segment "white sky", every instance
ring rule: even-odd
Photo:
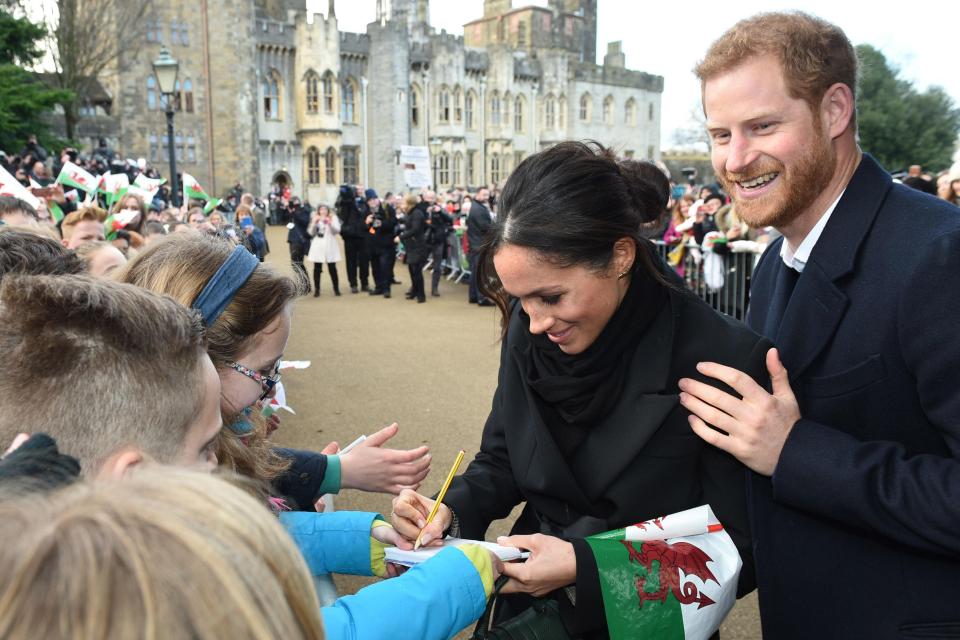
[[[854,44],[868,43],[882,51],[889,62],[900,69],[901,77],[912,82],[921,91],[932,85],[940,85],[960,106],[960,69],[958,65],[957,26],[960,21],[960,2],[940,0],[914,5],[904,1],[878,0],[857,3],[841,0],[806,0],[802,2],[727,0],[676,2],[665,0],[598,0],[598,55],[600,63],[608,41],[622,40],[628,67],[664,76],[665,86],[662,102],[662,146],[669,149],[673,141],[672,130],[690,125],[690,113],[698,101],[699,87],[691,71],[710,43],[740,19],[761,11],[800,9],[827,19],[843,28]],[[431,22],[435,28],[462,35],[464,23],[482,16],[484,0],[431,0]],[[376,0],[340,0],[335,3],[340,30],[364,32],[367,23],[375,19]],[[546,0],[514,0],[514,7],[534,5],[546,6]],[[326,11],[327,1],[313,0],[322,12]]]

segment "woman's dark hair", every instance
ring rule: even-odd
[[[489,232],[478,259],[478,286],[482,294],[492,299],[502,311],[504,336],[509,320],[509,296],[503,289],[493,264],[493,258],[504,245],[514,245],[531,249],[544,259],[559,267],[581,265],[599,272],[606,270],[612,261],[614,244],[623,237],[632,238],[637,245],[636,260],[633,271],[662,282],[662,277],[649,252],[641,246],[648,242],[641,234],[642,227],[659,221],[664,213],[669,194],[669,181],[662,171],[651,163],[617,158],[611,150],[596,142],[567,141],[528,157],[516,167],[504,187],[499,200],[499,217]]]

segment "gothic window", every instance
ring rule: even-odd
[[[188,23],[185,21],[181,21],[179,27],[180,25],[180,41],[183,46],[189,46],[188,29]]]
[[[517,46],[521,48],[525,47],[527,42],[526,24],[526,20],[518,20]]]
[[[449,156],[445,151],[438,156],[438,186],[443,185],[448,185],[450,176],[450,160]]]
[[[476,96],[475,92],[471,90],[467,93],[465,101],[465,122],[467,130],[475,130],[475,121],[474,116],[475,112]]]
[[[169,158],[169,136],[165,134],[160,136],[161,140],[162,148],[162,160]]]
[[[552,94],[547,97],[545,104],[545,121],[544,128],[549,131],[555,130],[556,124],[556,100]]]
[[[196,161],[196,143],[195,136],[191,134],[187,136],[187,160],[192,163]]]
[[[342,166],[342,178],[345,184],[356,184],[359,182],[358,175],[358,152],[357,147],[345,146],[341,148]]]
[[[270,120],[280,120],[280,79],[279,74],[276,70],[272,69],[266,73],[263,83],[263,94],[264,118]]]
[[[591,120],[592,102],[592,97],[586,93],[581,96],[579,103],[579,118],[581,122],[588,122]]]
[[[473,150],[469,150],[467,153],[467,170],[466,181],[468,185],[473,185],[476,181],[476,167],[477,151]]]
[[[177,162],[182,162],[184,158],[184,139],[182,134],[178,132],[175,135],[175,152]]]
[[[320,183],[320,151],[315,147],[310,147],[307,152],[307,165],[308,169],[307,176],[307,183],[313,185]]]
[[[157,162],[160,160],[159,155],[159,140],[156,134],[151,133],[149,136],[149,157],[152,162]]]
[[[319,96],[320,80],[317,74],[312,69],[306,73],[305,80],[306,110],[308,114],[316,114],[319,110]]]
[[[603,106],[603,122],[607,125],[613,125],[614,121],[614,99],[612,96],[608,96],[604,99]]]
[[[171,44],[175,45],[179,43],[179,35],[180,35],[178,22],[175,19],[170,21]]]
[[[438,94],[438,113],[437,117],[439,122],[444,123],[449,123],[451,118],[451,114],[450,93],[447,87],[443,85]]]
[[[490,181],[493,183],[499,183],[501,175],[500,170],[501,172],[500,158],[498,154],[492,153],[490,156]]]
[[[515,99],[514,118],[514,129],[519,132],[524,132],[524,120],[525,100],[524,96],[520,95]]]
[[[419,127],[420,119],[421,99],[422,95],[420,89],[417,85],[412,85],[410,92],[410,111],[411,125],[414,127]]]
[[[508,127],[512,125],[511,117],[512,97],[508,91],[504,96],[501,103],[502,107],[502,111],[501,120],[502,124]]]
[[[192,82],[190,79],[186,79],[183,84],[182,99],[182,103],[185,111],[191,114],[194,110]]]
[[[463,159],[462,153],[458,151],[454,154],[453,161],[452,179],[451,182],[454,187],[461,184]]]
[[[568,110],[568,103],[566,97],[561,95],[559,99],[558,106],[558,126],[561,131],[565,130],[566,126],[566,121]]]
[[[156,80],[154,76],[151,75],[147,77],[146,86],[147,84],[147,106],[149,110],[155,110],[157,107],[157,91]]]
[[[454,105],[454,121],[458,124],[463,121],[463,95],[459,86],[457,86],[454,91],[453,101]]]
[[[497,91],[493,91],[490,98],[490,124],[493,126],[499,126],[501,113],[501,104],[499,95]]]
[[[329,70],[324,73],[322,80],[323,104],[324,112],[328,114],[334,114],[334,76]]]
[[[325,153],[324,161],[325,169],[325,180],[326,184],[331,185],[336,184],[336,152],[334,148],[330,146]]]
[[[632,127],[635,127],[637,123],[636,118],[636,102],[634,98],[630,98],[626,103],[625,107],[624,118],[625,124]]]
[[[353,79],[349,77],[343,81],[341,96],[341,121],[345,123],[352,124],[356,124],[356,97],[357,93],[356,88],[356,84]]]
[[[159,42],[159,24],[156,19],[152,17],[148,17],[145,22],[145,36],[147,42]]]
[[[177,79],[174,86],[173,103],[173,107],[175,111],[181,111],[182,107],[182,88],[181,81]]]

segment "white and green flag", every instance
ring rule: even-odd
[[[2,167],[0,167],[0,195],[5,196],[12,196],[23,200],[35,208],[39,208],[42,202],[26,188],[12,175]]]
[[[166,183],[166,179],[156,179],[150,178],[141,173],[135,177],[133,184],[147,192],[156,192],[162,184]]]
[[[129,178],[126,173],[112,174],[113,173],[104,175],[103,190],[105,191],[108,208],[112,207],[114,203],[118,201],[127,193],[130,186]]]
[[[58,183],[78,189],[90,194],[96,192],[100,183],[100,179],[77,165],[68,161],[63,167],[56,181]]]
[[[211,198],[203,189],[197,180],[189,174],[183,172],[183,187],[184,203],[188,203],[190,199],[200,199],[208,202]]]

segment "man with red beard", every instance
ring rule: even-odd
[[[734,201],[738,215],[753,227],[773,225],[784,235],[767,249],[754,274],[748,324],[778,345],[767,354],[772,394],[741,372],[711,363],[700,363],[699,372],[727,383],[735,395],[690,379],[680,381],[681,397],[696,435],[737,457],[752,470],[749,500],[763,632],[767,638],[849,638],[960,637],[960,357],[960,218],[948,204],[893,182],[889,174],[857,145],[855,107],[856,55],[840,28],[802,13],[770,13],[742,20],[713,44],[698,68],[716,176]]]

